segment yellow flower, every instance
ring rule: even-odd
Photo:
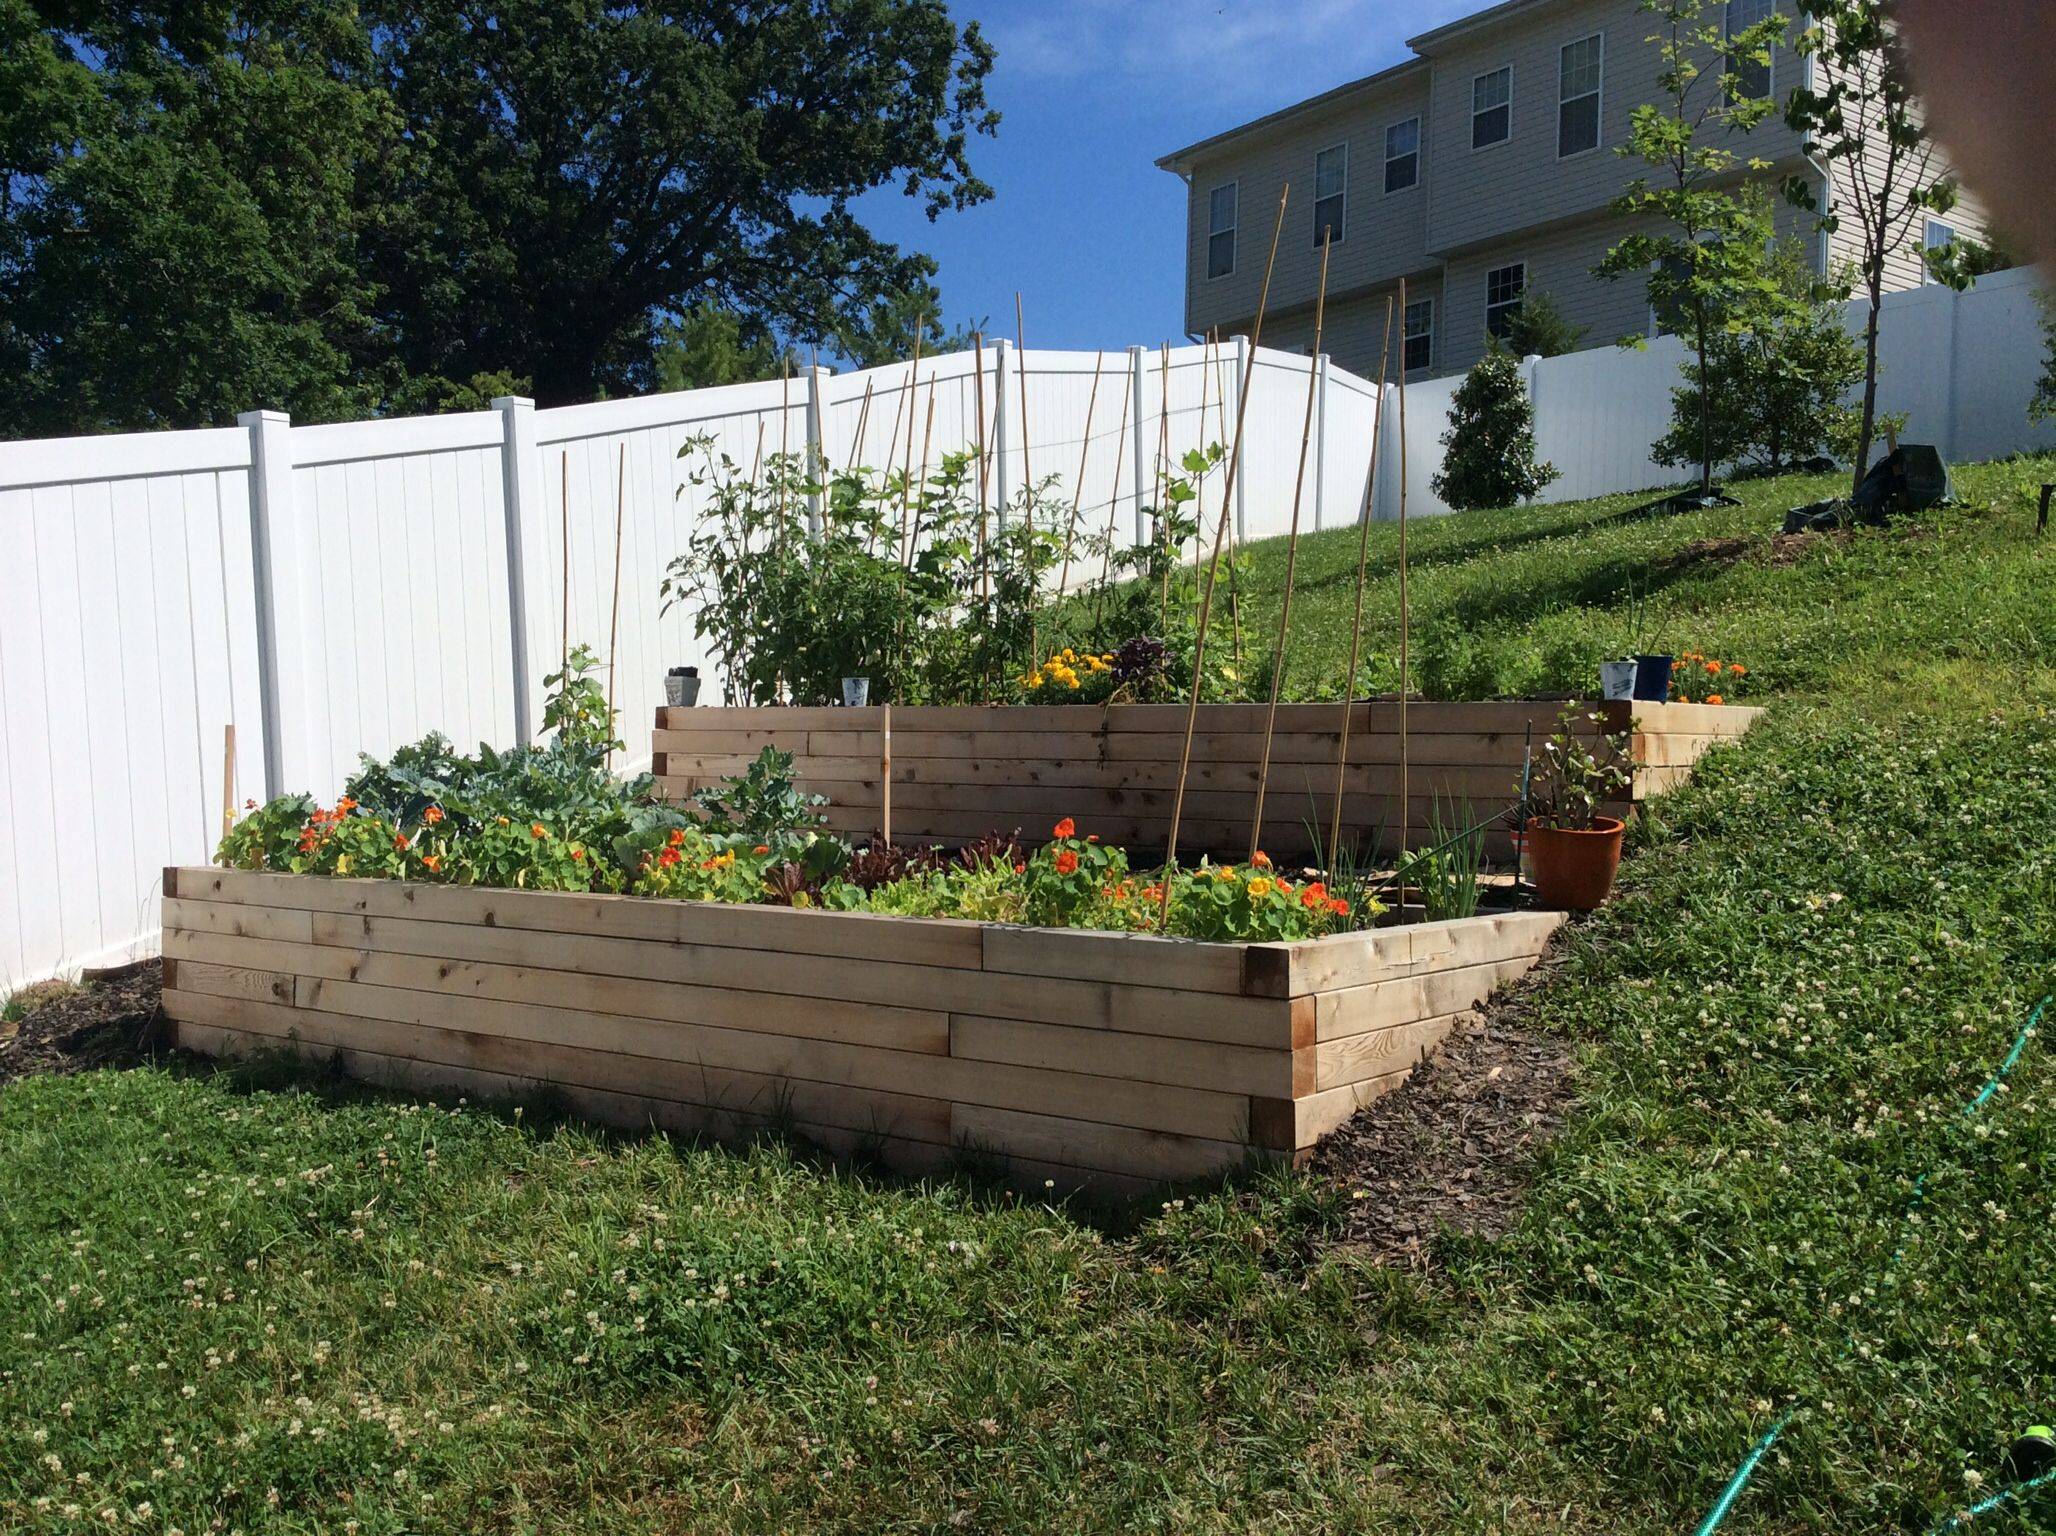
[[[1251,897],[1257,899],[1267,897],[1275,888],[1275,881],[1268,877],[1260,876],[1250,879],[1248,887]]]

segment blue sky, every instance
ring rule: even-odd
[[[934,223],[896,194],[874,194],[860,205],[878,233],[938,258],[946,321],[956,325],[986,318],[991,332],[1013,335],[1015,290],[1022,294],[1029,345],[1091,348],[1175,340],[1182,334],[1183,184],[1153,163],[1163,153],[1405,58],[1404,39],[1483,6],[1487,0],[955,0],[958,21],[978,20],[999,53],[987,90],[1002,117],[997,138],[973,141],[973,164],[997,194],[984,206]]]

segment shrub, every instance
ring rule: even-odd
[[[1506,506],[1531,498],[1560,475],[1553,465],[1536,460],[1533,406],[1516,357],[1495,344],[1470,371],[1453,396],[1450,427],[1441,440],[1447,451],[1443,466],[1431,482],[1436,495],[1457,511]]]
[[[1564,316],[1554,297],[1543,291],[1533,291],[1524,295],[1510,322],[1505,339],[1506,348],[1516,358],[1558,356],[1575,350],[1587,333],[1587,328],[1575,326]]]

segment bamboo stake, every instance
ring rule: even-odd
[[[568,677],[570,602],[570,548],[568,482],[568,450],[560,454],[560,518],[562,534],[561,577],[562,621],[562,672]]]
[[[1132,398],[1133,372],[1125,369],[1119,429],[1111,476],[1106,535],[1100,583],[1095,605],[1094,628],[1096,637],[1103,621],[1105,600],[1111,572],[1111,553],[1116,536],[1115,526],[1118,513],[1119,485],[1125,447],[1125,437]]]
[[[1381,420],[1374,424],[1370,456],[1360,517],[1360,530],[1350,657],[1343,690],[1342,715],[1336,773],[1334,809],[1325,868],[1332,879],[1337,865],[1343,809],[1343,796],[1357,672],[1360,661],[1368,544],[1374,502],[1379,451],[1383,435]],[[1393,318],[1393,300],[1388,296],[1378,382],[1379,411],[1382,418]]]
[[[1090,446],[1097,394],[1104,363],[1104,351],[1096,351],[1095,370],[1088,400],[1088,410],[1081,447],[1079,469],[1075,480],[1073,502],[1066,532],[1058,595],[1060,601],[1068,586],[1068,578],[1078,517],[1082,501],[1084,478]]]
[[[1017,367],[1024,501],[1024,514],[1028,568],[1031,639],[1029,662],[1032,667],[1040,663],[1039,620],[1039,580],[1035,577],[1034,530],[1036,494],[1030,459],[1030,444],[1027,405],[1027,386],[1025,332],[1021,294],[1017,289],[1015,296],[1017,317]]]
[[[910,408],[908,416],[906,456],[903,471],[902,498],[902,526],[903,534],[907,522],[908,504],[911,495],[912,465],[916,407],[912,407],[912,401],[918,401],[919,373],[925,316],[917,315],[911,371],[909,380]]]
[[[222,834],[224,838],[232,831],[235,820],[235,748],[236,728],[232,721],[224,726],[224,750],[222,816]]]
[[[1163,549],[1161,566],[1160,629],[1167,634],[1169,629],[1169,573],[1176,556],[1173,546],[1170,510],[1167,506],[1169,482],[1169,347],[1167,341],[1160,345],[1160,385],[1159,448],[1157,459],[1156,502]],[[1196,562],[1199,540],[1196,536]]]
[[[1210,371],[1208,364],[1212,339],[1217,332],[1210,328],[1203,343],[1200,368],[1201,388],[1197,420],[1196,446],[1204,457],[1207,446],[1206,425]],[[1205,527],[1205,495],[1208,469],[1204,466],[1198,474],[1195,487],[1195,531]],[[1195,583],[1199,573],[1203,548],[1203,539],[1195,536],[1193,554]]]
[[[856,461],[861,449],[868,423],[868,416],[872,400],[875,381],[867,378],[860,408],[859,418],[846,465],[846,471],[853,470],[856,466]]]
[[[624,440],[619,447],[617,474],[617,516],[615,532],[615,553],[609,645],[607,699],[610,738],[615,718],[616,650],[618,642],[619,602],[624,520],[625,516],[626,444]],[[611,766],[612,749],[610,745],[606,759],[607,765]]]
[[[1281,694],[1296,571],[1297,546],[1306,470],[1320,373],[1318,365],[1324,328],[1326,289],[1332,241],[1323,239],[1320,273],[1318,278],[1313,348],[1308,360],[1308,386],[1288,536],[1288,547],[1277,638],[1274,647],[1270,695],[1255,800],[1248,862],[1253,864],[1260,849],[1263,814],[1278,705]]]
[[[882,811],[881,838],[888,848],[892,843],[892,794],[891,703],[882,705],[881,728],[881,803]]]
[[[1218,578],[1220,552],[1236,477],[1240,470],[1249,387],[1256,369],[1246,369],[1239,394],[1237,423],[1225,481],[1222,512],[1218,522],[1209,579],[1203,595],[1196,637],[1192,687],[1181,753],[1179,774],[1168,835],[1158,915],[1159,931],[1167,927],[1179,831],[1204,671],[1204,651],[1213,590]],[[1252,329],[1252,349],[1259,341],[1289,196],[1289,181],[1281,191],[1271,245]]]
[[[978,529],[978,550],[981,602],[989,603],[991,590],[987,546],[988,489],[990,462],[988,453],[986,427],[985,380],[981,332],[974,332],[974,403],[976,418],[975,424],[978,460],[977,489]]]
[[[1398,559],[1400,620],[1400,681],[1398,714],[1400,806],[1398,856],[1403,863],[1407,853],[1410,812],[1410,773],[1407,711],[1410,688],[1409,642],[1410,634],[1407,533],[1407,457],[1406,370],[1403,352],[1398,377],[1399,428]],[[1407,286],[1403,276],[1399,282],[1398,307],[1403,319],[1407,303]],[[1400,897],[1403,912],[1404,894]]]
[[[919,525],[925,506],[925,484],[932,445],[932,437],[936,408],[934,385],[931,381],[920,465],[920,483],[922,487],[921,495],[913,500],[912,522],[903,526],[904,546],[902,552],[902,567],[910,572],[912,556],[918,545]]]
[[[789,481],[790,399],[791,366],[790,357],[781,360],[781,439],[780,456],[786,467],[786,472],[780,475],[780,529],[782,535],[783,515],[787,506],[787,492]]]

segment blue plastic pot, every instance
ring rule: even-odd
[[[1633,693],[1634,700],[1661,702],[1668,700],[1674,658],[1669,655],[1636,655],[1636,674]]]

